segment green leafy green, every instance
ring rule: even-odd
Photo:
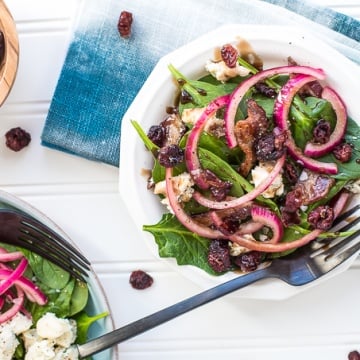
[[[32,271],[37,279],[41,279],[42,284],[43,284],[51,289],[62,289],[69,282],[70,278],[70,274],[58,266],[50,262],[45,260],[37,254],[32,252],[25,249],[22,249],[23,254],[28,260],[31,266]]]
[[[214,154],[212,152],[202,148],[198,148],[200,162],[203,168],[208,169],[218,176],[218,177],[224,181],[229,181],[233,184],[231,188],[231,195],[236,196],[240,196],[244,194],[243,187],[248,187],[248,181],[242,177],[239,173],[232,168],[231,165]]]
[[[77,323],[77,337],[76,342],[80,344],[84,344],[87,340],[87,336],[90,326],[95,322],[99,320],[108,316],[110,314],[107,312],[103,312],[94,316],[90,316],[84,311],[83,311],[74,316],[74,318]]]
[[[76,314],[81,312],[86,306],[89,298],[89,293],[87,285],[84,283],[79,281],[75,281],[75,286],[71,295],[70,302],[70,308],[69,315],[70,317],[76,315]]]
[[[179,108],[180,114],[186,108],[200,107],[204,107],[210,102],[216,98],[223,95],[227,94],[235,88],[236,84],[229,83],[227,84],[220,83],[216,84],[198,80],[192,80],[187,78],[177,70],[171,63],[168,67],[171,73],[175,79],[178,83],[181,89],[187,92],[191,97],[192,101],[188,103],[184,104],[179,103]]]
[[[159,149],[159,147],[152,142],[148,137],[144,130],[142,128],[137,121],[133,120],[131,120],[131,123],[137,132],[139,136],[148,150],[155,156],[156,153]]]
[[[162,218],[159,223],[155,225],[143,225],[143,230],[151,233],[154,237],[158,247],[159,255],[162,257],[168,257],[175,258],[178,265],[193,265],[198,267],[213,275],[216,274],[207,262],[207,256],[210,240],[199,236],[186,228],[180,223],[174,215],[167,213],[162,215]]]
[[[352,145],[353,151],[352,157],[349,162],[345,163],[339,162],[331,153],[325,156],[320,158],[321,161],[328,162],[333,162],[337,163],[338,169],[338,173],[332,176],[338,180],[355,180],[360,178],[360,165],[359,161],[360,157],[360,127],[353,119],[349,118],[348,120],[347,131],[345,137],[345,141]]]

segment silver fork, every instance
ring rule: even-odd
[[[80,251],[75,248],[72,244],[47,226],[30,216],[19,210],[13,209],[0,209],[0,243],[4,243],[29,250],[39,255],[55,264],[61,268],[67,271],[73,276],[81,281],[86,281],[87,274],[90,269],[90,263]]]
[[[148,316],[81,345],[76,345],[80,359],[102,351],[164,323],[181,315],[244,287],[265,278],[277,278],[294,286],[299,286],[307,284],[327,274],[360,251],[360,242],[357,238],[360,234],[360,228],[350,236],[340,239],[318,239],[287,256],[273,260],[269,266],[246,274],[186,299]],[[360,209],[360,204],[335,219],[334,227],[344,221],[349,223],[337,231],[347,231],[360,222],[360,217],[351,219],[350,216]]]

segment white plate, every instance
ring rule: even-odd
[[[240,37],[248,41],[254,50],[263,60],[265,68],[287,64],[287,59],[289,55],[301,65],[308,65],[324,69],[327,75],[327,83],[336,89],[347,105],[349,114],[353,119],[359,118],[360,110],[360,103],[357,98],[360,91],[360,84],[356,79],[360,79],[360,72],[359,67],[332,48],[323,42],[302,30],[289,27],[249,25],[238,25],[234,24],[222,27],[178,49],[162,58],[157,64],[122,120],[121,138],[119,191],[130,212],[137,226],[141,229],[144,224],[156,224],[160,219],[162,214],[166,211],[157,198],[146,187],[147,178],[144,174],[144,169],[151,169],[152,160],[131,124],[129,120],[137,120],[146,132],[151,125],[159,123],[164,117],[166,107],[174,104],[176,89],[167,66],[171,63],[186,76],[194,79],[204,75],[204,63],[213,57],[214,49],[226,43],[237,43]],[[291,296],[318,283],[320,281],[301,287],[292,287],[278,280],[270,280],[257,283],[235,293],[232,295],[248,298],[271,299],[283,299]],[[163,259],[181,273],[203,288],[208,288],[233,278],[236,274],[229,273],[218,277],[212,276],[193,266],[178,266],[173,259]],[[144,232],[144,241],[158,258],[157,247],[152,235]],[[331,277],[351,265],[351,260],[340,269],[331,273]]]
[[[113,330],[114,330],[114,323],[106,296],[99,280],[94,272],[90,271],[88,279],[89,295],[89,300],[85,309],[89,315],[95,315],[106,311],[110,313],[108,317],[99,320],[92,324],[89,330],[89,339],[95,338]],[[0,191],[0,208],[16,208],[32,216],[55,231],[62,236],[73,245],[76,246],[69,237],[65,234],[63,230],[56,225],[52,220],[38,210],[19,198],[6,192]],[[92,360],[118,360],[118,353],[116,347],[102,352],[93,356]]]

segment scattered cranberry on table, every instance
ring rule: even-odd
[[[348,360],[360,360],[360,354],[359,352],[355,350],[356,351],[351,351],[348,355]]]
[[[153,278],[148,274],[142,270],[136,270],[131,273],[129,282],[134,289],[142,290],[147,288],[151,286],[153,283]]]
[[[126,38],[130,37],[131,33],[131,30],[133,19],[132,13],[127,11],[122,11],[119,17],[118,24],[117,26],[120,36]]]
[[[5,136],[6,140],[6,146],[10,149],[17,152],[21,150],[29,144],[31,140],[31,135],[26,131],[20,127],[15,127],[6,132]]]

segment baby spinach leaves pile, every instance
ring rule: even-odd
[[[158,246],[159,256],[175,258],[179,265],[193,265],[202,269],[211,274],[218,275],[207,263],[208,248],[210,241],[195,234],[179,223],[175,216],[169,213],[165,213],[156,225],[144,225],[143,230],[152,234]],[[239,197],[245,192],[249,192],[253,187],[250,181],[239,174],[236,170],[242,159],[242,155],[239,149],[231,150],[225,145],[225,140],[216,138],[209,134],[204,133],[200,138],[198,150],[201,164],[203,168],[208,168],[224,181],[230,181],[234,184],[231,190],[231,195]],[[314,97],[301,98],[296,95],[290,111],[292,133],[297,146],[303,149],[306,143],[312,139],[312,130],[319,119],[325,119],[334,127],[337,118],[330,103],[325,100]],[[179,103],[179,110],[180,114],[187,108],[195,108],[204,107],[212,100],[223,95],[229,94],[247,77],[236,77],[225,83],[220,82],[210,75],[204,77],[199,80],[188,79],[170,64],[169,69],[179,86],[179,91],[186,94],[192,100],[185,103]],[[340,163],[331,153],[319,159],[320,161],[335,162],[339,170],[338,174],[332,176],[337,181],[327,197],[309,207],[309,210],[328,201],[333,197],[349,182],[360,178],[360,166],[358,162],[360,157],[360,129],[357,123],[349,117],[345,140],[353,145],[353,155],[351,161],[347,163]],[[239,106],[237,117],[241,119],[246,118],[246,102],[248,98],[253,98],[265,111],[268,119],[272,119],[273,113],[274,99],[268,98],[251,88],[242,100]],[[286,228],[283,241],[294,241],[310,231],[307,221],[307,213],[303,212],[301,226],[293,226]],[[147,137],[144,131],[137,122],[133,120],[133,125],[147,148],[155,155],[157,148]],[[280,215],[280,209],[275,199],[266,199],[259,195],[257,201],[268,207]],[[267,84],[277,90],[287,81],[288,76],[277,76],[272,79],[266,80]],[[154,155],[153,180],[157,182],[164,179],[164,170],[158,163]],[[203,208],[191,201],[185,205],[185,210],[190,213],[200,212]],[[243,66],[247,66],[252,73],[258,72],[252,66],[241,60]],[[173,171],[175,175],[181,172],[185,169],[181,166]],[[185,147],[187,135],[185,135],[179,146]],[[283,254],[272,254],[272,256],[282,256]]]

